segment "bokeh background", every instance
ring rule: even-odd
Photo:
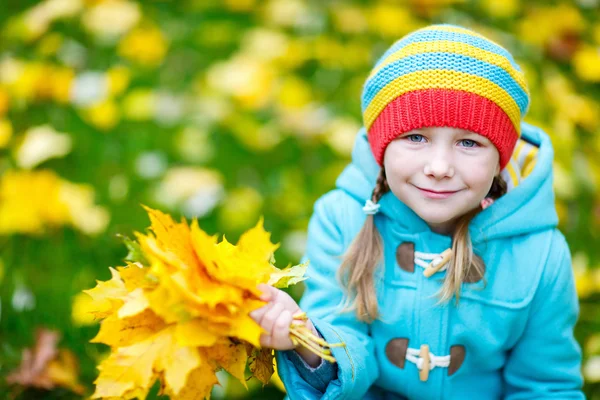
[[[99,328],[85,312],[86,296],[80,292],[111,276],[108,267],[122,265],[128,251],[117,234],[130,236],[150,225],[141,203],[189,219],[197,216],[206,232],[225,234],[233,242],[262,215],[274,241],[282,244],[276,255],[279,267],[298,262],[304,250],[307,224],[315,199],[334,187],[335,178],[349,160],[355,134],[361,126],[360,97],[362,84],[375,60],[399,37],[430,22],[456,23],[471,27],[509,48],[525,71],[533,97],[527,120],[550,133],[556,150],[555,185],[560,226],[571,246],[582,312],[575,334],[584,351],[585,392],[589,399],[600,399],[600,171],[600,5],[598,0],[556,1],[488,0],[477,1],[185,0],[1,0],[0,15],[0,398],[75,399],[92,394],[97,364],[108,348],[89,342]],[[5,377],[21,363],[22,350],[35,344],[37,328],[52,328],[62,335],[58,345],[78,363],[67,363],[85,390],[79,394],[61,387],[46,391],[7,384]],[[213,392],[213,398],[283,398],[283,394],[274,383],[264,388],[253,380],[247,389],[221,375],[223,385]],[[297,285],[290,293],[299,299],[303,286]]]

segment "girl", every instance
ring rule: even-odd
[[[290,399],[516,399],[535,398],[582,399],[581,351],[572,334],[579,312],[568,245],[558,229],[552,187],[552,146],[546,133],[521,121],[529,105],[529,93],[522,71],[506,49],[474,32],[454,25],[434,25],[416,31],[396,42],[378,61],[364,85],[362,100],[364,127],[357,136],[352,162],[337,180],[337,188],[317,200],[309,226],[306,259],[310,260],[305,292],[299,307],[285,292],[266,286],[260,287],[268,304],[251,315],[269,333],[262,336],[262,345],[276,349],[278,369]],[[333,348],[334,364],[322,360],[288,340],[292,315],[300,310],[308,312],[308,326],[330,343],[344,342],[346,346]]]

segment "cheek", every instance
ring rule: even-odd
[[[407,159],[405,156],[401,155],[399,151],[387,151],[383,163],[386,173],[386,178],[391,190],[395,191],[402,183],[406,182],[413,172],[414,167],[412,164],[401,161]]]
[[[474,156],[470,157],[460,157],[457,163],[460,167],[463,177],[474,184],[481,185],[491,184],[494,178],[499,172],[499,154],[495,148],[486,148]]]
[[[489,190],[492,184],[494,177],[496,176],[497,168],[485,164],[481,164],[483,165],[472,166],[466,170],[464,175],[466,183],[476,192],[481,192],[485,196]]]

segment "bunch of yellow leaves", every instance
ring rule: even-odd
[[[224,239],[217,244],[217,236],[210,236],[200,229],[195,219],[189,227],[187,222],[176,223],[170,216],[146,207],[151,221],[151,232],[147,235],[136,233],[137,242],[125,240],[130,252],[127,267],[111,268],[112,278],[85,292],[92,296],[96,317],[103,318],[99,333],[91,342],[107,343],[111,348],[111,353],[99,366],[100,372],[92,398],[145,398],[157,378],[161,381],[161,393],[179,399],[195,399],[209,397],[213,385],[218,383],[215,372],[224,369],[246,385],[245,369],[248,362],[250,373],[266,384],[273,373],[273,355],[271,349],[259,349],[259,337],[264,331],[249,316],[249,312],[265,305],[259,298],[258,283],[266,283],[280,288],[304,280],[305,264],[281,269],[274,267],[273,253],[278,246],[270,242],[270,234],[264,231],[262,218],[256,226],[243,234],[236,246]],[[325,343],[300,330],[297,322],[291,331],[326,357],[330,354]]]

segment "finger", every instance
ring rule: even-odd
[[[262,293],[260,297],[259,296],[260,300],[266,301],[270,301],[274,300],[277,296],[278,289],[266,284],[259,284],[257,287]]]
[[[291,312],[287,310],[283,310],[275,322],[271,336],[272,338],[272,345],[277,348],[281,350],[286,349],[290,349],[294,347],[291,341],[290,336],[289,329],[293,319]]]
[[[272,337],[271,335],[267,333],[263,333],[260,337],[260,341],[259,342],[261,347],[273,348],[272,347]]]
[[[259,324],[261,324],[261,321],[266,313],[272,308],[275,303],[270,302],[264,306],[255,310],[251,311],[248,315]]]
[[[275,322],[281,313],[284,309],[283,304],[279,303],[274,303],[270,310],[266,312],[261,321],[261,325],[270,335],[273,331],[273,327]]]
[[[263,333],[260,338],[260,342],[261,346],[266,347],[272,347],[273,343],[272,333],[274,324],[277,318],[281,313],[283,309],[283,305],[280,303],[272,303],[274,304],[271,309],[267,311],[263,317],[260,322],[261,327],[267,332]]]

